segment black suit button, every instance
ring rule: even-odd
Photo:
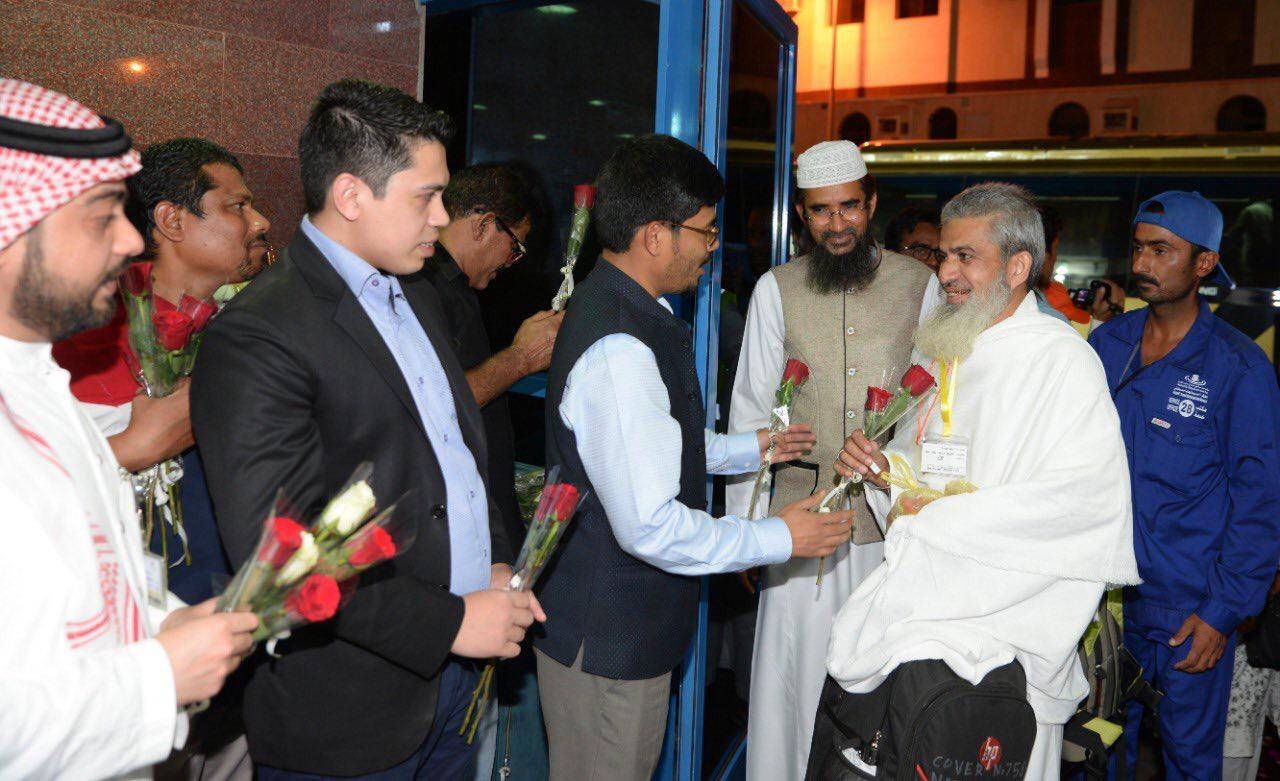
[[[689,390],[686,394],[687,399],[691,401],[695,400],[695,393]]]
[[[434,505],[431,510],[431,516],[435,519],[441,519],[445,517],[446,513],[444,505]]]

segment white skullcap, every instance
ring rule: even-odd
[[[867,168],[856,144],[847,140],[820,142],[800,154],[797,159],[797,186],[801,189],[810,189],[848,183],[862,179],[867,173]]]

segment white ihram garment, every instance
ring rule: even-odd
[[[861,584],[836,617],[828,658],[828,672],[849,692],[871,692],[903,661],[942,658],[955,673],[975,684],[993,669],[1017,658],[1026,672],[1029,702],[1042,728],[1031,766],[1043,766],[1042,778],[1054,778],[1060,743],[1047,729],[1066,722],[1089,689],[1075,651],[1106,586],[1139,582],[1132,544],[1130,487],[1124,442],[1098,357],[1071,327],[1037,311],[1035,301],[1028,296],[1011,317],[978,335],[972,355],[960,363],[954,400],[953,435],[970,437],[969,478],[978,491],[939,499],[912,516],[899,517],[886,535],[885,562]],[[917,425],[901,426],[886,450],[903,455],[919,472]],[[880,520],[887,516],[893,492],[869,491],[869,504]],[[941,435],[941,420],[936,410],[927,421],[925,436]],[[948,480],[930,477],[926,482],[940,489]]]
[[[0,488],[0,778],[148,778],[151,765],[164,759],[186,737],[186,718],[177,707],[172,670],[164,649],[151,636],[159,615],[148,614],[142,548],[130,483],[121,477],[110,447],[70,394],[68,374],[52,362],[49,344],[31,344],[0,337],[0,451],[4,456]]]

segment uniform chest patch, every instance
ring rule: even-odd
[[[1205,420],[1210,390],[1207,381],[1198,374],[1189,374],[1178,380],[1171,391],[1166,408],[1168,412],[1175,413],[1184,418],[1194,418],[1198,420]]]

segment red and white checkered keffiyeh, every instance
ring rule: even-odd
[[[59,157],[29,152],[0,146],[0,250],[5,248],[47,216],[98,184],[111,181],[122,181],[141,168],[138,151],[131,150],[117,157],[91,159]],[[0,116],[56,128],[83,129],[103,128],[105,124],[96,113],[65,95],[20,80],[0,79]]]

